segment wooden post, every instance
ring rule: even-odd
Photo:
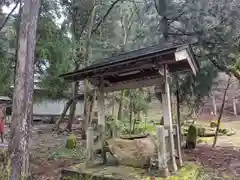
[[[174,126],[174,128],[176,133],[174,137],[174,140],[177,153],[179,166],[182,167],[183,165],[182,157],[181,148],[181,143],[180,138],[179,127],[176,123]]]
[[[212,98],[213,106],[213,111],[215,117],[217,114],[217,110],[215,97],[213,94]]]
[[[237,101],[236,103],[237,99],[234,98],[233,101],[233,105],[234,115],[237,116],[237,109],[236,105]]]
[[[89,163],[93,158],[93,144],[94,146],[93,133],[94,135],[93,127],[88,127],[87,132],[87,139],[86,143],[87,149],[87,156],[86,165],[90,164]]]
[[[165,131],[163,126],[157,126],[156,131],[157,139],[157,143],[158,159],[158,167],[161,172],[161,174],[162,172],[164,177],[168,177],[170,175],[169,172],[169,171],[166,158],[166,153],[167,155],[166,148],[165,135]]]
[[[175,156],[173,133],[172,112],[171,114],[171,105],[170,90],[168,76],[168,70],[167,65],[164,65],[164,90],[162,94],[163,113],[164,121],[164,125],[168,130],[169,128],[169,140],[170,148],[169,146],[170,152],[170,156],[172,161],[173,171],[176,172],[177,172],[178,168],[177,167]]]
[[[102,153],[103,163],[107,162],[106,161],[106,154],[104,150],[105,133],[105,111],[104,94],[104,80],[102,76],[100,79],[99,89],[98,106],[98,124],[100,127],[100,137]]]
[[[115,98],[115,94],[113,91],[112,95],[112,99],[113,103],[112,110],[113,122],[114,120],[113,124],[112,129],[113,134],[113,138],[116,138],[117,136],[117,123],[116,108]]]

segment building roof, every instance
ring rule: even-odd
[[[164,64],[168,65],[169,71],[171,73],[176,73],[186,71],[192,71],[195,75],[199,68],[198,63],[194,57],[192,49],[190,45],[186,44],[180,44],[176,45],[168,44],[158,45],[145,48],[121,54],[120,55],[97,61],[100,62],[87,67],[80,70],[61,75],[65,80],[74,81],[80,81],[86,78],[95,86],[99,86],[99,81],[100,77],[104,78],[105,85],[105,89],[119,84],[119,88],[115,87],[114,90],[109,90],[111,91],[120,90],[120,82],[122,89],[129,88],[136,88],[136,86],[130,87],[126,82],[138,82],[138,87],[150,86],[154,85],[159,79],[162,76],[159,72],[163,67]],[[121,84],[125,82],[125,87]]]
[[[12,100],[7,96],[0,96],[0,107],[10,107],[12,103]]]

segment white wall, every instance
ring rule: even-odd
[[[67,102],[66,100],[56,101],[47,100],[43,100],[43,101],[39,103],[35,103],[33,106],[33,114],[36,115],[60,115],[64,108],[65,103]],[[76,115],[83,115],[84,103],[83,101],[78,101],[76,109]],[[69,109],[67,113],[68,115],[69,113]]]

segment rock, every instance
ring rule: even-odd
[[[229,131],[226,135],[228,136],[232,136],[236,134],[236,132],[232,130],[233,131]]]
[[[206,128],[204,127],[199,127],[197,128],[198,136],[203,137],[206,131]]]
[[[145,166],[149,166],[151,157],[156,154],[157,149],[153,138],[149,136],[149,137],[133,139],[133,140],[117,138],[111,139],[107,141],[109,148],[110,151],[116,159],[120,165],[124,165],[141,168]]]
[[[193,120],[186,120],[185,119],[184,124],[189,125],[195,124],[195,121]]]
[[[229,131],[230,130],[225,128],[221,128],[220,127],[219,132],[223,134],[227,134]]]

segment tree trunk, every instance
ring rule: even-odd
[[[217,123],[217,127],[215,133],[214,141],[212,147],[214,148],[216,146],[218,135],[220,125],[223,112],[225,104],[227,92],[230,85],[231,77],[230,75],[225,89],[224,92],[222,103],[218,118]]]
[[[78,95],[74,97],[70,99],[69,99],[64,107],[63,112],[61,114],[60,119],[59,117],[58,121],[56,121],[54,129],[56,132],[59,128],[60,124],[64,119],[64,117],[65,117],[68,110],[72,104],[73,102],[74,101],[80,97],[82,95]]]
[[[17,45],[18,46],[20,29],[20,25],[22,10],[23,9],[22,6],[22,1],[20,1],[20,7],[18,12],[17,21],[18,21],[16,27],[16,48],[15,52],[14,67],[13,82],[14,85],[15,83],[16,74],[17,68],[16,70],[17,66],[18,53],[18,49]]]
[[[89,82],[86,78],[84,81],[85,92],[84,90],[84,112],[83,133],[83,137],[85,140],[86,136],[86,131],[88,126],[89,120],[91,114],[90,109],[90,99],[89,97],[90,93]],[[91,45],[91,41],[93,26],[95,20],[96,10],[96,1],[94,0],[93,3],[93,9],[91,14],[90,23],[88,31],[88,38],[86,44],[86,50],[84,62],[84,66],[87,67],[89,64],[89,57]]]
[[[29,162],[28,163],[29,157],[28,147],[29,143],[29,133],[32,120],[32,100],[34,84],[34,60],[35,56],[36,34],[37,22],[38,18],[38,14],[40,6],[40,0],[25,0],[23,4],[23,11],[22,11],[20,28],[18,49],[16,78],[13,100],[13,109],[11,125],[11,130],[8,151],[11,158],[11,173],[10,180],[24,180],[28,178]]]
[[[79,84],[79,82],[75,82],[74,84],[73,82],[72,94],[73,92],[72,97],[74,99],[70,108],[69,117],[68,126],[67,124],[67,129],[70,133],[72,129],[72,125],[74,121],[75,117],[76,106],[77,102],[75,96],[76,98],[78,90]]]

